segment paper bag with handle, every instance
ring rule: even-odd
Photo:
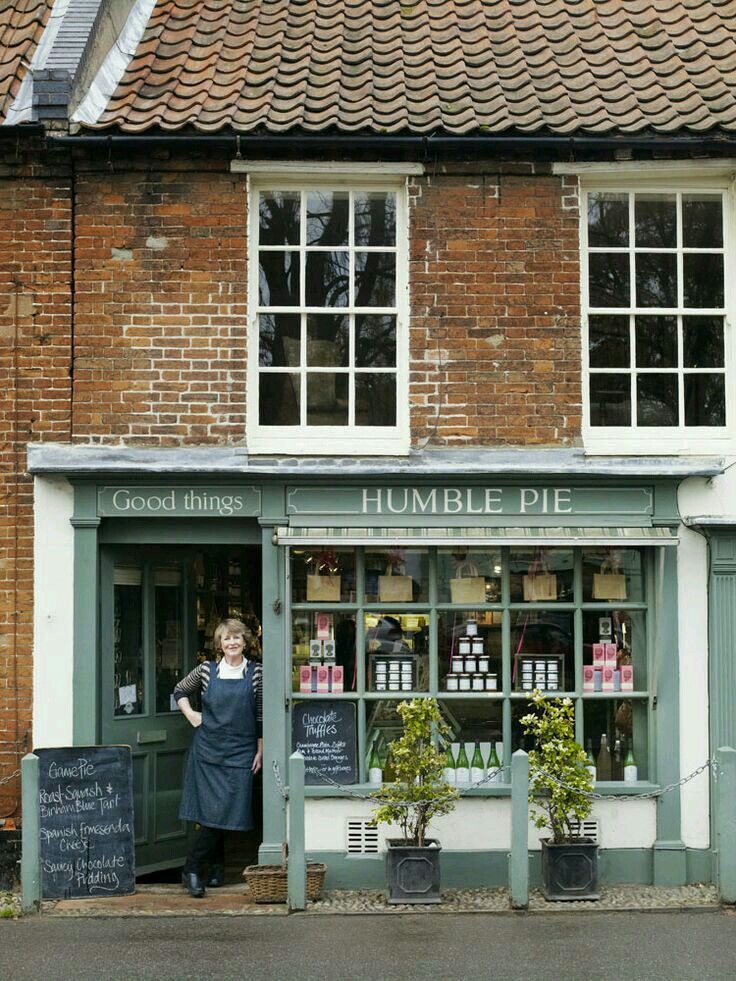
[[[450,579],[451,602],[455,604],[462,604],[475,605],[485,602],[485,578],[479,575],[477,566],[471,561],[467,560],[458,565],[456,571],[456,577]]]
[[[592,594],[594,600],[606,600],[623,601],[627,599],[626,577],[620,570],[620,566],[610,558],[601,563],[600,572],[593,575],[593,589]]]
[[[403,563],[388,561],[385,575],[379,576],[379,601],[384,602],[411,602],[413,598],[413,577],[394,572],[398,568],[404,568]]]
[[[557,599],[557,586],[556,575],[548,571],[546,560],[541,559],[531,565],[529,573],[523,577],[523,601],[532,602],[553,601]]]

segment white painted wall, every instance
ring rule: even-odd
[[[34,631],[33,654],[33,742],[36,747],[71,745],[73,734],[73,688],[72,679],[73,657],[73,530],[70,521],[73,511],[73,489],[66,479],[59,477],[42,477],[34,480]]]

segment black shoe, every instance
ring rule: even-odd
[[[182,872],[182,883],[189,893],[192,898],[202,898],[205,894],[205,887],[199,875],[193,872]]]
[[[222,887],[225,879],[224,868],[223,864],[213,864],[209,870],[209,875],[206,886],[215,888]]]

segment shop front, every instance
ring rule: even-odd
[[[211,630],[222,615],[258,616],[263,628],[265,747],[260,861],[277,860],[286,831],[279,779],[286,783],[293,735],[335,711],[349,722],[344,766],[328,752],[308,762],[306,820],[308,852],[329,866],[328,885],[382,886],[384,834],[370,824],[372,779],[391,777],[390,742],[398,732],[397,701],[421,695],[436,696],[453,735],[450,749],[462,798],[453,813],[437,822],[446,886],[504,884],[511,837],[510,766],[512,752],[528,746],[519,723],[533,687],[568,696],[574,701],[577,737],[598,769],[592,827],[601,847],[603,880],[660,883],[710,880],[710,849],[687,847],[683,839],[680,795],[646,796],[680,779],[681,700],[678,646],[678,484],[683,472],[521,474],[518,469],[465,475],[404,469],[397,474],[317,462],[288,473],[262,464],[238,478],[231,474],[131,473],[62,467],[39,454],[35,457],[38,531],[52,548],[36,572],[38,597],[62,576],[72,612],[61,627],[37,611],[35,743],[71,738],[74,744],[127,743],[133,747],[138,871],[179,864],[187,835],[177,816],[182,764],[191,733],[170,698],[174,680],[211,652]],[[45,638],[58,644],[50,676],[37,656]],[[505,768],[497,780],[478,784],[478,759],[486,772],[495,759]],[[536,864],[538,832],[529,828],[529,846]],[[708,821],[707,790],[698,807]]]

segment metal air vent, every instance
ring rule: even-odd
[[[577,835],[589,838],[596,842],[599,842],[599,822],[596,820],[586,820],[582,822],[571,822],[571,830]]]
[[[347,823],[347,855],[378,855],[378,827],[367,818],[348,818]]]

